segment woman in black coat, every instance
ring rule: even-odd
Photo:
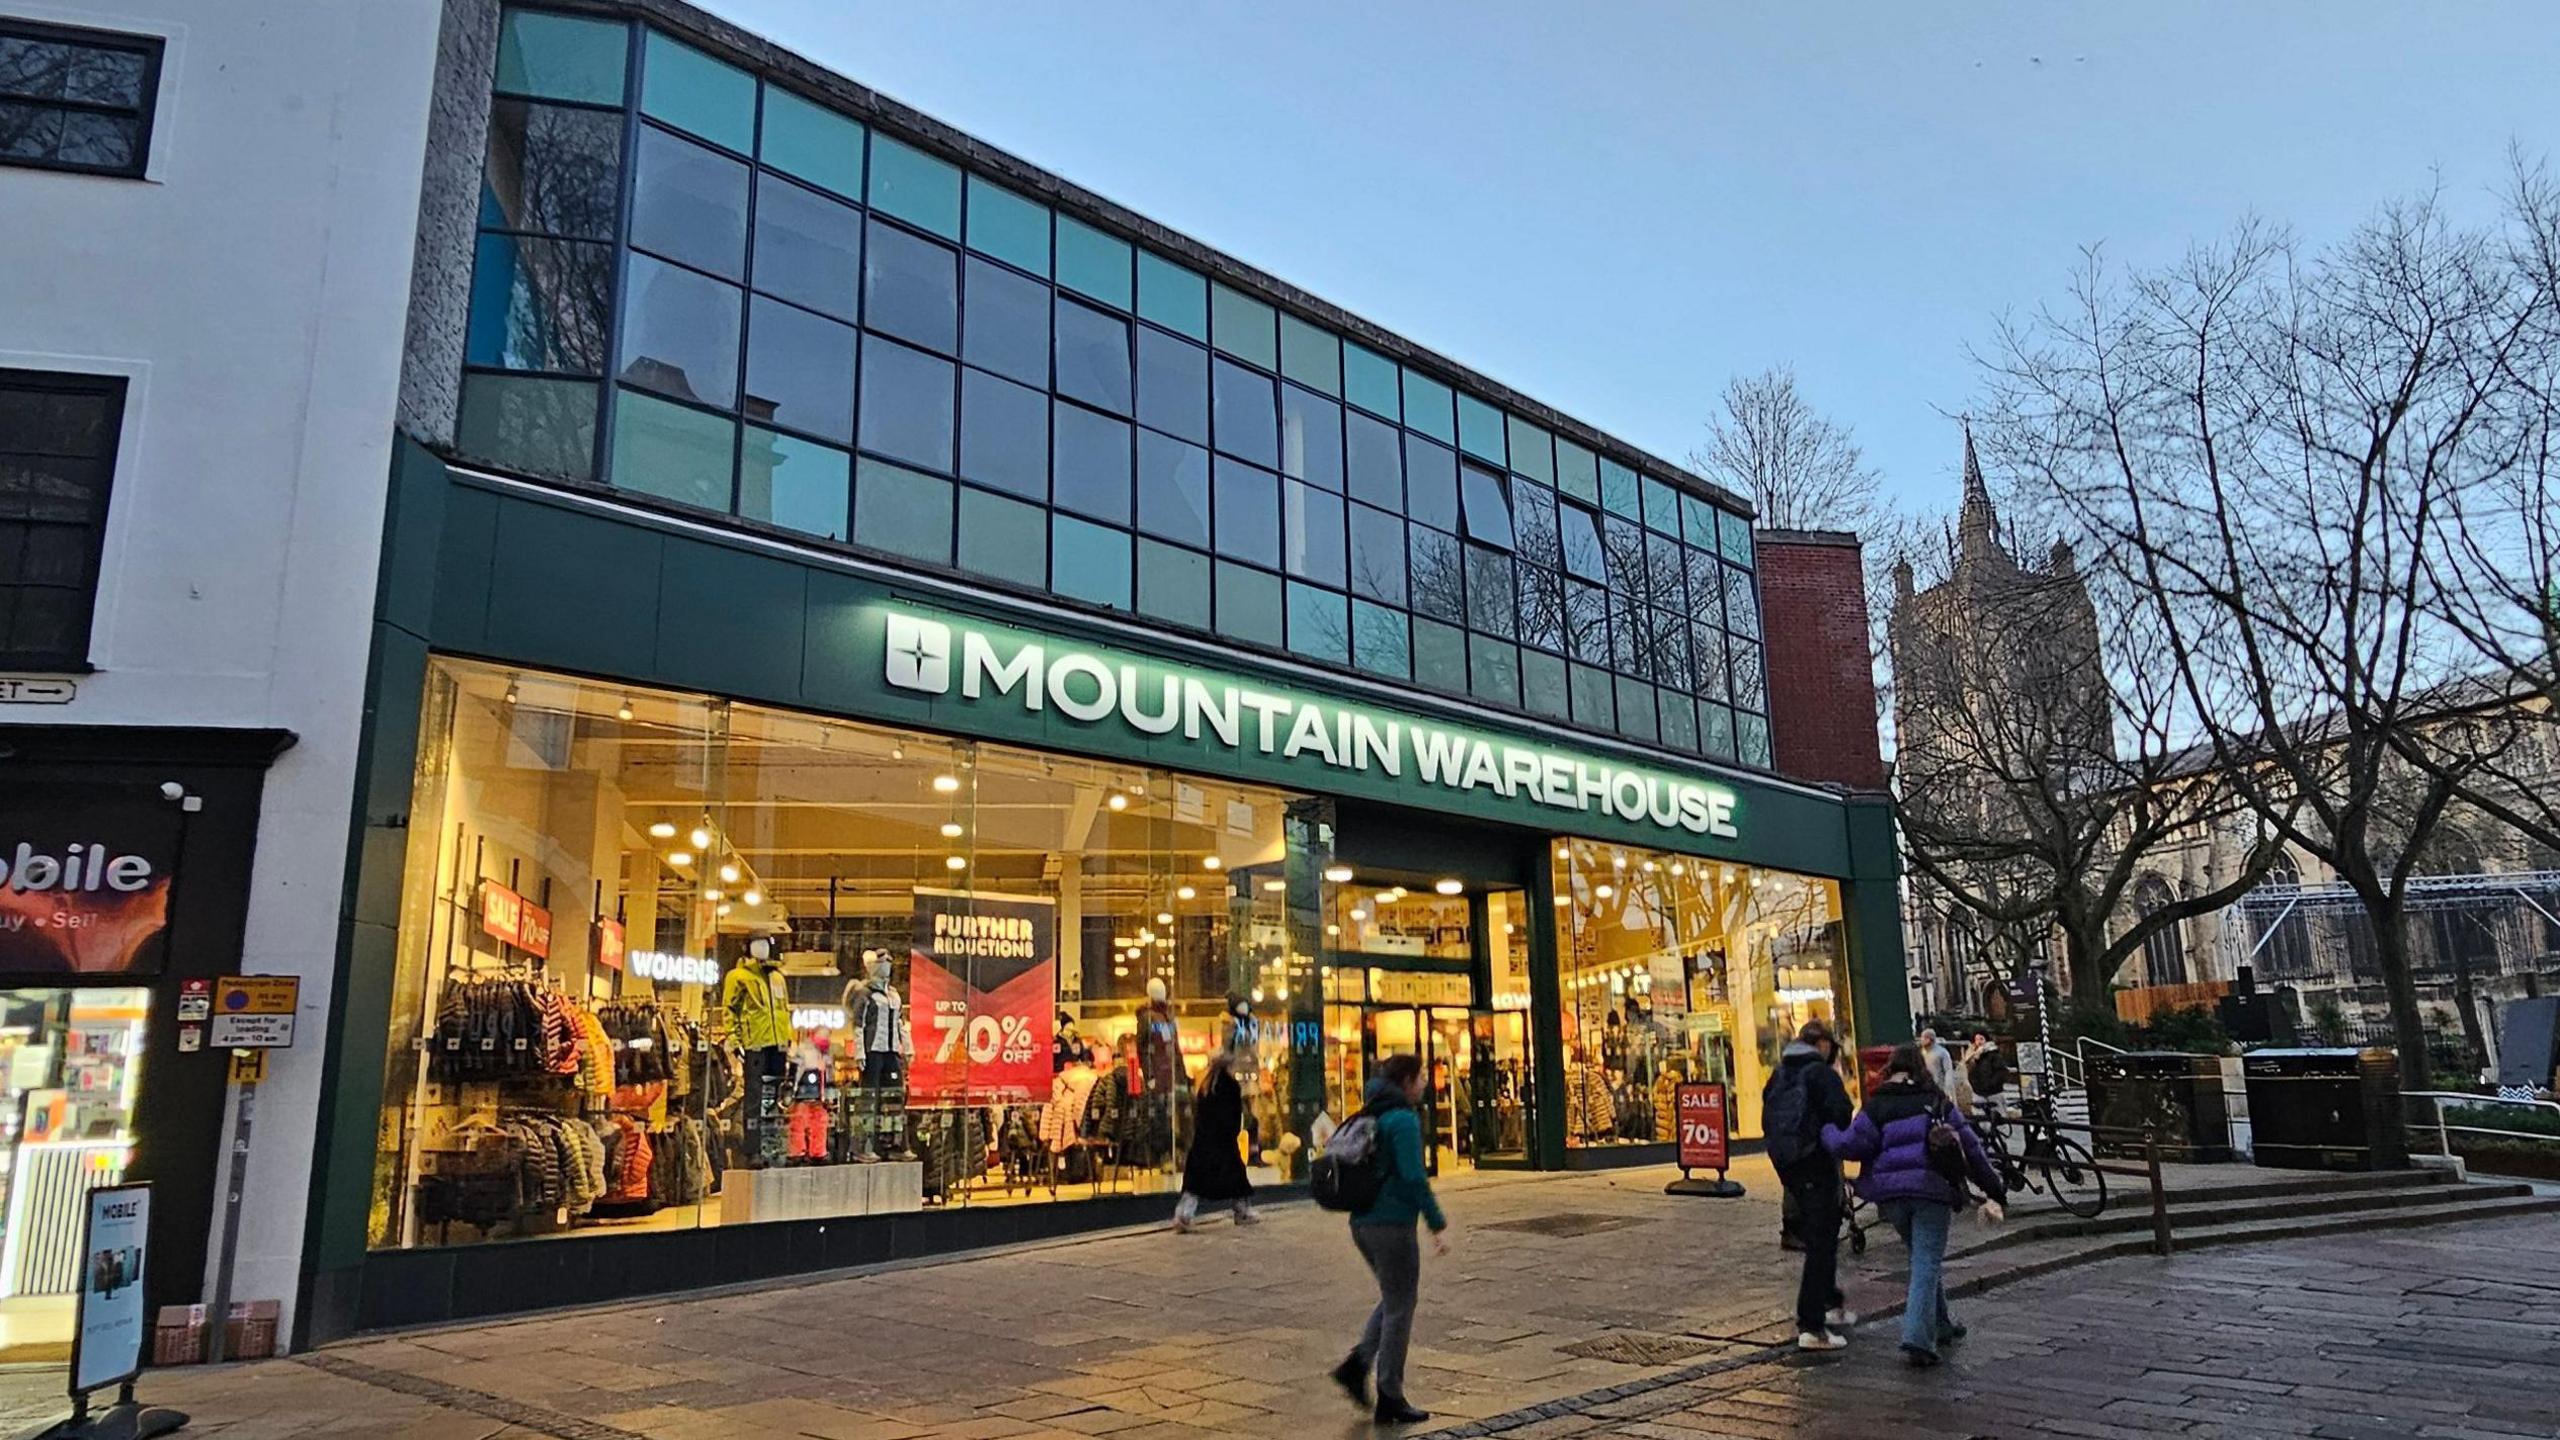
[[[1175,1216],[1175,1229],[1187,1233],[1193,1229],[1200,1202],[1230,1202],[1237,1225],[1258,1223],[1248,1200],[1253,1192],[1239,1147],[1245,1097],[1227,1054],[1212,1055],[1196,1089],[1195,1124],[1184,1172],[1183,1188]]]

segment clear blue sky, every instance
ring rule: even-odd
[[[1951,505],[1960,446],[1951,420],[1977,384],[1965,353],[2002,313],[2059,295],[2084,243],[2136,264],[2164,260],[2251,210],[2324,241],[2381,202],[2440,180],[2456,203],[2485,214],[2511,139],[2538,153],[2560,152],[2560,3],[2272,3],[2268,0],[1991,3],[1595,0],[706,0],[735,22],[1665,456],[1684,457],[1727,374],[1790,362],[1813,401],[1854,428],[1897,499]]]

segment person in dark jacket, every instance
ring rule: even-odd
[[[1838,1043],[1823,1021],[1808,1021],[1785,1048],[1764,1089],[1762,1115],[1768,1153],[1778,1172],[1804,1255],[1796,1309],[1799,1349],[1835,1351],[1848,1343],[1841,1331],[1856,1323],[1837,1285],[1837,1260],[1841,1207],[1840,1162],[1823,1146],[1824,1129],[1851,1125],[1854,1107],[1834,1064]]]
[[[1364,1111],[1374,1118],[1377,1148],[1387,1165],[1386,1181],[1371,1208],[1351,1215],[1350,1227],[1354,1242],[1377,1281],[1381,1297],[1352,1352],[1331,1374],[1356,1404],[1369,1405],[1374,1376],[1374,1419],[1381,1425],[1422,1423],[1431,1416],[1406,1402],[1403,1374],[1417,1299],[1421,1257],[1415,1227],[1418,1219],[1430,1225],[1435,1256],[1447,1255],[1447,1223],[1429,1183],[1420,1121],[1415,1111],[1427,1084],[1419,1058],[1399,1053],[1384,1060],[1365,1097]]]
[[[1967,1119],[1931,1079],[1928,1060],[1918,1046],[1908,1044],[1895,1048],[1879,1085],[1850,1126],[1825,1126],[1821,1142],[1835,1156],[1864,1164],[1858,1185],[1861,1198],[1875,1205],[1904,1241],[1910,1253],[1910,1273],[1901,1344],[1907,1360],[1918,1367],[1938,1364],[1940,1346],[1966,1334],[1948,1310],[1940,1278],[1952,1215],[1968,1201],[1964,1181],[1942,1172],[1931,1156],[1929,1138],[1935,1125],[1949,1125],[1960,1147],[1964,1174],[1989,1197],[1988,1214],[1997,1221],[2006,1190]]]
[[[1243,1094],[1228,1055],[1220,1052],[1208,1061],[1196,1090],[1195,1122],[1174,1222],[1177,1231],[1192,1232],[1201,1201],[1230,1203],[1238,1226],[1258,1223],[1249,1201],[1253,1191],[1239,1147],[1243,1116]]]
[[[2010,1082],[2010,1066],[1999,1044],[1985,1031],[1976,1031],[1964,1057],[1965,1070],[1979,1108],[1989,1109]]]

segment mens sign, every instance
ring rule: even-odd
[[[1678,835],[1739,839],[1737,793],[1707,781],[1502,738],[1099,648],[1061,643],[967,620],[890,609],[886,613],[883,678],[890,687],[978,706],[1008,707],[1028,717],[1057,716],[1078,725],[1119,729],[1134,738],[1173,740],[1211,755],[1226,754],[1588,815]]]

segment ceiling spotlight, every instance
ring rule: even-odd
[[[1171,925],[1175,919],[1171,911],[1159,911],[1155,917],[1158,924]]]
[[[1650,860],[1643,862],[1641,868],[1646,873],[1654,873],[1658,870],[1656,863]]]
[[[1285,879],[1279,878],[1268,878],[1263,881],[1261,888],[1266,892],[1283,892],[1287,887]]]
[[[1105,803],[1108,809],[1116,812],[1126,810],[1128,803],[1128,799],[1126,795],[1114,792],[1108,796]]]
[[[1401,890],[1388,890],[1379,892],[1375,895],[1375,903],[1381,906],[1391,905],[1403,897]]]
[[[1213,854],[1202,857],[1202,867],[1206,870],[1214,872],[1223,869],[1223,861],[1221,857]]]
[[[504,694],[504,702],[509,705],[514,705],[518,703],[520,698],[517,686],[513,679],[509,680],[508,687]]]
[[[1675,878],[1686,875],[1685,866],[1681,863],[1675,862],[1671,867],[1671,873]]]
[[[934,775],[931,783],[933,790],[942,793],[956,793],[960,788],[961,783],[957,776],[947,773]]]
[[[891,752],[891,759],[901,761],[906,758],[902,744],[893,744]]]
[[[1455,896],[1463,893],[1464,887],[1462,880],[1454,878],[1443,878],[1435,882],[1434,888],[1437,893],[1444,896]]]
[[[1350,882],[1355,877],[1352,867],[1337,864],[1326,868],[1323,872],[1323,878],[1329,882],[1338,884]]]
[[[763,902],[763,894],[759,889],[750,887],[741,894],[741,900],[749,906],[760,906]]]
[[[713,887],[704,889],[703,895],[705,899],[712,901],[721,901],[724,897],[724,893],[720,888]]]
[[[619,705],[616,714],[618,720],[627,722],[633,719],[634,711],[627,697]]]
[[[1186,901],[1196,898],[1197,892],[1195,887],[1186,884],[1178,887],[1175,893],[1178,899]]]
[[[1622,854],[1612,856],[1613,867],[1621,870],[1626,867],[1626,857]]]
[[[709,829],[698,825],[691,832],[689,838],[695,851],[706,851],[710,848],[713,837]]]
[[[720,879],[726,883],[735,883],[741,878],[741,871],[735,863],[724,863],[719,870]]]
[[[955,854],[947,857],[945,862],[946,868],[952,871],[959,871],[967,868],[968,862],[964,857]]]
[[[1115,978],[1126,978],[1128,970],[1125,964],[1115,963],[1112,972]]]
[[[1612,898],[1615,892],[1612,886],[1603,884],[1595,887],[1595,894],[1598,899],[1605,900]]]
[[[678,850],[669,852],[666,858],[671,865],[680,866],[689,865],[695,857],[690,852]]]
[[[940,827],[940,834],[945,838],[958,838],[964,834],[964,827],[957,822],[945,822]]]
[[[1337,924],[1327,924],[1325,927],[1325,934],[1329,937],[1337,937],[1340,933],[1340,926]]]
[[[1370,913],[1366,908],[1354,907],[1349,913],[1352,920],[1356,922],[1366,922],[1370,917]]]
[[[1251,1001],[1257,1005],[1264,1003],[1265,999],[1265,992],[1262,987],[1256,986],[1251,989],[1250,994]]]
[[[716,915],[724,917],[730,914],[733,908],[729,903],[721,903],[716,908]]]
[[[666,839],[673,838],[676,832],[676,826],[671,822],[662,820],[653,824],[648,827],[648,834],[652,837],[658,839]]]

